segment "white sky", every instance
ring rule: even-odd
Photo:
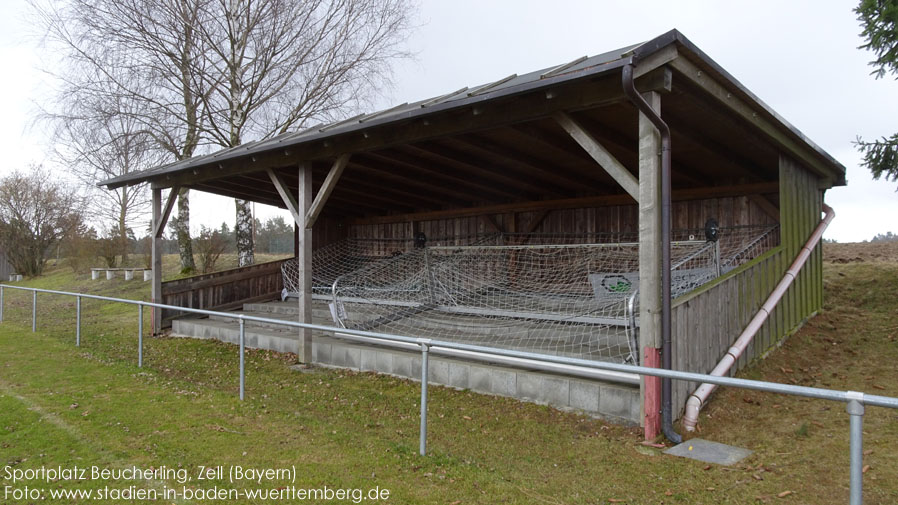
[[[766,1],[742,2],[645,0],[641,2],[502,0],[423,0],[420,13],[421,28],[409,41],[409,49],[418,55],[415,61],[401,64],[395,72],[395,87],[382,106],[434,96],[462,87],[488,82],[513,73],[523,73],[650,39],[675,27],[781,115],[847,167],[848,186],[827,191],[826,200],[838,214],[825,236],[844,242],[866,240],[886,231],[898,232],[898,184],[872,180],[867,170],[858,166],[860,158],[851,143],[858,134],[869,139],[898,132],[898,82],[890,79],[876,81],[869,75],[871,55],[856,48],[862,43],[850,1]],[[0,82],[0,108],[5,114],[0,126],[0,145],[5,161],[0,167],[0,174],[32,164],[50,163],[48,140],[40,128],[29,128],[36,107],[49,88],[47,77],[38,70],[40,56],[26,20],[27,8],[24,0],[2,0],[0,14],[0,58],[8,72]],[[234,208],[227,199],[193,192],[192,225],[218,226],[224,218],[232,225],[234,217],[221,209]],[[259,217],[265,219],[275,211],[259,208]]]

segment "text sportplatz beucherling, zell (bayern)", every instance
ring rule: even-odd
[[[3,469],[2,476],[13,484],[24,481],[41,481],[49,483],[65,480],[86,480],[127,481],[132,480],[175,481],[182,484],[192,481],[209,481],[228,482],[237,484],[253,482],[260,485],[265,482],[295,483],[297,474],[295,466],[279,468],[254,468],[237,465],[199,466],[192,473],[185,468],[175,468],[166,466],[154,467],[144,469],[134,466],[119,468],[105,468],[97,466],[45,467],[26,469],[5,465]]]

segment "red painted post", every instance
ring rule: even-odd
[[[644,376],[644,436],[646,440],[654,440],[661,432],[661,419],[660,415],[661,403],[661,379],[657,377]],[[657,348],[644,347],[643,366],[655,368],[661,368],[660,350]]]

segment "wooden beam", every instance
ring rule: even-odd
[[[538,149],[547,159],[578,167],[587,167],[588,171],[577,171],[581,175],[586,175],[596,179],[597,171],[594,170],[594,160],[579,147],[571,150],[561,147],[560,141],[567,141],[570,137],[564,132],[560,132],[565,136],[555,135],[553,131],[539,126],[539,123],[533,122],[524,124],[513,125],[503,129],[503,133],[509,134],[518,142],[525,142]]]
[[[266,171],[272,183],[277,190],[286,208],[291,214],[296,224],[302,224],[304,216],[300,216],[297,200],[290,192],[289,188],[280,176],[273,169],[267,169]],[[308,169],[308,176],[311,182],[311,166]],[[300,175],[300,180],[302,180],[302,175]]]
[[[378,157],[390,163],[398,164],[404,167],[424,173],[429,177],[445,179],[460,188],[470,187],[482,193],[496,195],[494,198],[519,198],[521,191],[501,184],[483,180],[473,175],[469,169],[464,173],[445,164],[435,163],[433,159],[426,159],[427,151],[411,146],[400,146],[400,150],[417,152],[417,155],[406,154],[396,149],[388,151],[383,151],[370,154],[374,157]]]
[[[503,167],[513,166],[516,172],[523,174],[537,182],[550,180],[568,190],[582,190],[584,183],[583,179],[560,169],[556,166],[548,167],[545,163],[515,149],[481,137],[479,138],[471,135],[453,137],[449,140],[468,152],[473,151],[493,164]]]
[[[298,167],[298,185],[296,199],[296,207],[297,225],[299,229],[298,238],[298,254],[297,258],[299,291],[298,296],[299,322],[306,323],[312,323],[312,266],[313,236],[312,229],[306,226],[305,220],[312,203],[312,163],[304,162]],[[312,359],[312,330],[300,328],[297,346],[297,358],[300,363],[310,363]]]
[[[152,188],[152,210],[153,234],[151,248],[152,274],[151,297],[151,302],[156,303],[162,303],[162,236],[155,231],[163,229],[162,220],[161,188]],[[154,335],[162,331],[162,310],[155,307],[151,309],[151,330]],[[169,200],[174,200],[173,196],[177,193],[177,188],[173,187],[169,196]]]
[[[529,193],[556,196],[562,196],[567,192],[553,181],[535,181],[528,177],[521,177],[514,174],[509,174],[507,170],[488,168],[494,163],[485,163],[478,159],[474,160],[468,159],[471,155],[432,142],[407,146],[406,148],[418,153],[423,157],[459,171],[467,173],[467,178],[477,178],[490,181],[491,184],[512,188]]]
[[[407,197],[393,190],[371,186],[365,188],[354,186],[343,185],[337,194],[332,194],[329,198],[329,203],[338,200],[344,201],[351,200],[353,204],[363,205],[367,203],[372,207],[394,211],[402,211],[403,208],[410,212],[415,209],[428,208],[436,207],[435,203],[411,196]]]
[[[525,233],[528,235],[534,232],[545,219],[551,211],[550,209],[544,209],[539,212],[539,214],[533,218],[529,224]]]
[[[389,210],[398,210],[392,207],[398,205],[396,201],[408,203],[404,207],[408,213],[420,207],[410,198],[406,199],[401,192],[394,191],[392,187],[382,188],[370,184],[366,181],[355,181],[343,177],[338,191],[331,194],[328,200],[328,204],[321,214],[329,213],[330,207],[340,202],[346,203],[353,207],[358,207],[356,214],[360,215],[372,212],[385,212]],[[298,186],[298,180],[295,175],[281,171],[275,172],[289,192],[293,192]],[[270,182],[267,174],[263,173],[261,178],[253,178],[249,176],[240,176],[248,180],[247,185],[259,186]],[[271,194],[275,195],[276,203],[270,204],[280,208],[286,208],[282,198],[273,189]],[[316,169],[312,178],[323,177],[327,174],[322,174]],[[367,198],[359,199],[359,195],[367,196]],[[376,192],[376,196],[371,194]],[[427,200],[419,199],[423,202]]]
[[[763,194],[749,195],[749,199],[755,203],[766,214],[772,218],[778,223],[780,219],[780,209],[775,205]]]
[[[373,160],[360,161],[357,155],[349,163],[355,175],[360,171],[366,172],[377,180],[387,184],[392,187],[399,185],[406,191],[411,191],[436,203],[447,205],[461,206],[473,201],[472,194],[453,189],[453,185],[442,184],[439,195],[433,195],[434,187],[424,182],[419,178],[409,178],[390,170],[387,164]]]
[[[639,133],[639,168],[638,199],[639,215],[638,219],[639,237],[639,253],[640,347],[660,348],[661,290],[661,257],[662,253],[661,232],[661,141],[659,132],[644,114],[639,113],[638,129]],[[650,92],[642,95],[656,112],[660,113],[660,94]]]
[[[167,223],[174,205],[177,199],[179,190],[179,186],[173,186],[169,192],[164,208],[158,217],[158,220],[155,219],[157,217],[154,213],[154,219],[153,237],[158,238],[162,238],[162,234]]]
[[[667,82],[671,81],[670,69],[662,68],[659,72],[657,69],[668,62],[672,61],[678,57],[678,50],[675,44],[673,44],[654,52],[649,56],[639,60],[638,64],[634,70],[634,77],[637,77],[637,84],[640,78],[647,75],[646,79],[652,78],[647,74],[658,74],[663,71],[663,75]],[[670,91],[670,85],[656,88],[650,91]],[[642,87],[636,86],[639,90],[644,91]]]
[[[731,148],[717,141],[712,136],[714,132],[707,132],[688,123],[687,119],[683,116],[672,131],[678,138],[673,141],[681,146],[680,141],[684,141],[695,146],[695,147],[713,155],[722,158],[724,166],[730,168],[739,176],[756,180],[762,180],[768,177],[776,176],[777,172],[755,162],[736,152]]]
[[[647,116],[640,112],[638,116],[638,154],[639,176],[638,186],[639,272],[639,355],[644,363],[654,362],[662,345],[661,333],[662,291],[661,277],[663,266],[662,262],[661,141],[660,133]],[[652,377],[644,377],[641,384],[642,402],[642,422],[646,439],[653,439],[658,435],[660,424],[660,381]],[[642,95],[656,113],[661,114],[661,97],[657,92],[649,92]]]
[[[608,195],[511,203],[485,206],[373,217],[356,219],[349,223],[355,225],[399,223],[417,221],[427,221],[465,217],[472,217],[488,214],[497,214],[507,212],[521,212],[538,211],[544,209],[556,210],[563,209],[590,208],[634,204],[632,197],[625,194]],[[774,193],[780,190],[777,181],[742,185],[676,189],[672,190],[672,200],[679,201]]]
[[[495,220],[492,215],[485,214],[480,217],[486,224],[488,228],[489,228],[495,233],[504,233],[504,231],[500,228]]]
[[[208,186],[205,184],[190,186],[190,189],[232,198],[251,200],[251,201],[281,208],[283,207],[283,203],[280,197],[275,194],[273,198],[261,198],[256,195],[249,195],[248,193],[234,190],[218,186]]]
[[[350,154],[344,154],[339,156],[333,165],[314,199],[308,212],[305,217],[305,224],[306,228],[312,228],[332,192],[341,176],[350,158]]]
[[[196,189],[201,191],[244,199],[259,203],[272,204],[273,201],[275,206],[282,206],[283,202],[278,192],[271,186],[269,191],[269,179],[267,175],[263,173],[264,179],[253,179],[247,176],[239,176],[235,178],[231,178],[200,183],[190,186],[191,189]],[[263,184],[267,188],[260,188]]]
[[[582,127],[600,137],[603,144],[609,148],[616,148],[625,152],[633,150],[633,146],[638,143],[638,138],[629,138],[616,128],[606,124],[607,119],[591,113],[592,118],[581,114],[578,120]],[[680,181],[684,181],[693,186],[702,184],[708,180],[715,180],[711,177],[700,180],[686,173],[698,173],[708,176],[714,173],[713,168],[708,170],[700,170],[695,167],[678,160],[672,168],[672,177]],[[634,153],[634,164],[638,158],[638,153]],[[674,130],[674,135],[678,132]]]
[[[553,118],[571,135],[609,175],[635,200],[639,199],[639,182],[623,165],[588,132],[584,129],[568,114],[560,111],[554,114]]]
[[[821,160],[821,155],[811,148],[796,141],[793,132],[786,132],[787,128],[770,121],[768,112],[748,103],[736,93],[720,84],[705,71],[689,60],[683,57],[678,57],[668,64],[690,81],[705,91],[728,110],[761,131],[765,136],[800,160],[820,176],[833,178],[837,178],[841,174],[836,174],[834,170]]]
[[[517,196],[524,192],[533,194],[550,193],[554,196],[559,196],[564,193],[551,184],[543,185],[514,175],[491,169],[476,161],[465,160],[466,156],[433,143],[402,146],[402,149],[410,152],[420,160],[419,164],[428,165],[442,172],[449,172],[457,174],[462,178],[468,181],[477,180],[479,184],[495,189],[505,191]]]
[[[542,209],[530,222],[526,230],[523,235],[519,240],[521,245],[525,244],[529,241],[530,237],[544,220],[551,211],[550,209]]]
[[[151,180],[153,187],[169,187],[176,184],[189,184],[245,172],[252,172],[303,160],[316,160],[331,159],[345,152],[357,153],[473,131],[499,127],[546,117],[557,111],[589,108],[625,101],[618,71],[573,83],[564,83],[552,88],[551,98],[547,96],[545,87],[521,95],[488,101],[477,105],[478,114],[473,114],[473,106],[446,108],[427,117],[380,125],[376,124],[362,130],[348,132],[326,140],[322,139],[288,146],[273,147],[268,151],[217,161],[176,173],[158,175]],[[656,72],[651,72],[636,81],[637,89],[641,91],[661,90],[670,85],[669,76]]]

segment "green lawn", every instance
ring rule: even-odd
[[[136,307],[84,301],[83,347],[74,347],[74,300],[40,294],[38,333],[30,333],[31,295],[5,289],[4,319],[0,327],[0,487],[81,490],[126,489],[222,489],[349,488],[390,490],[389,503],[414,504],[528,503],[569,504],[632,503],[846,503],[848,482],[847,417],[842,404],[734,390],[721,391],[702,415],[700,437],[753,449],[756,453],[739,466],[724,468],[666,456],[641,444],[641,431],[518,401],[437,387],[431,388],[429,456],[417,456],[419,386],[412,382],[374,374],[318,369],[305,373],[290,370],[294,356],[252,350],[247,357],[247,400],[239,402],[236,347],[215,342],[170,338],[145,338],[145,368],[136,368]],[[898,396],[898,317],[893,304],[898,295],[898,264],[869,262],[826,266],[827,310],[745,376],[755,378]],[[869,407],[865,422],[866,504],[898,503],[898,412]],[[172,478],[11,482],[3,468],[20,469],[91,467],[122,470],[132,467],[183,470],[193,479],[183,484]],[[120,280],[99,282],[60,269],[25,285],[147,299],[147,283]],[[296,468],[296,481],[230,482],[226,479],[197,480],[199,467]],[[124,500],[129,503],[270,503],[242,498],[238,500]],[[0,493],[0,503],[82,503],[76,499],[15,500]],[[348,499],[312,503],[353,503]]]

